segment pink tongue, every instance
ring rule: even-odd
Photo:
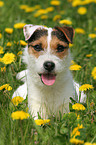
[[[50,86],[54,84],[55,82],[56,76],[51,74],[50,75],[48,74],[42,74],[41,77],[44,84]]]

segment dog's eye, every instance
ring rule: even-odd
[[[62,52],[67,48],[69,47],[65,47],[62,45],[58,45],[57,50],[57,52]]]
[[[42,49],[41,44],[39,45],[31,46],[37,51],[41,51]]]

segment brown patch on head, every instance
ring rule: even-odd
[[[42,54],[43,54],[44,51],[47,47],[47,36],[45,35],[43,36],[42,36],[36,40],[32,42],[28,43],[28,50],[29,54],[30,54],[36,57],[37,58]]]
[[[47,47],[47,37],[48,33],[46,29],[37,29],[28,40],[28,50],[29,54],[33,55],[37,58],[43,53],[44,49],[48,48]]]
[[[52,39],[50,43],[51,50],[52,54],[56,55],[57,56],[61,59],[62,59],[66,56],[68,55],[68,51],[69,43],[68,43],[65,41],[60,40],[56,35],[52,35]]]

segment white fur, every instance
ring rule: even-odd
[[[68,55],[63,58],[65,59],[61,59],[54,55],[50,53],[50,46],[51,34],[52,28],[44,28],[48,30],[48,38],[47,36],[48,45],[47,52],[45,52],[40,56],[37,58],[28,53],[28,45],[25,49],[24,53],[23,60],[27,65],[27,71],[20,72],[17,77],[21,79],[21,80],[25,82],[24,85],[21,86],[14,92],[13,97],[18,96],[18,95],[22,97],[26,98],[26,97],[28,93],[28,102],[29,110],[34,117],[37,118],[37,112],[39,112],[41,114],[42,118],[46,118],[48,114],[58,114],[59,109],[60,110],[64,112],[62,113],[70,111],[69,110],[69,107],[70,97],[72,97],[77,100],[79,100],[79,84],[75,83],[69,70],[70,62],[71,59],[70,54],[70,50]],[[51,86],[47,86],[42,83],[39,75],[38,74],[46,72],[43,66],[43,65],[45,61],[51,61],[55,63],[55,68],[54,73],[56,73],[56,79],[55,83]],[[27,36],[30,37],[34,31],[38,28],[43,28],[40,26],[30,26],[30,29],[28,25],[26,27],[27,32],[25,32],[25,28],[24,29],[24,34],[27,41]],[[80,102],[81,101],[84,101],[85,96],[82,91]],[[75,88],[77,93],[78,98],[75,98]],[[22,76],[25,76],[25,80],[24,77],[22,80]],[[30,30],[34,28],[34,30]],[[28,87],[28,92],[27,90]]]

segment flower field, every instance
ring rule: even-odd
[[[0,2],[0,145],[32,145],[36,144],[41,145],[81,145],[96,145],[96,0],[46,0],[46,2],[43,0],[28,0],[15,0],[17,1],[12,0],[8,1],[2,0]],[[25,41],[22,28],[26,24],[32,24],[43,25],[48,27],[61,26],[65,25],[68,26],[72,26],[75,30],[75,35],[73,43],[69,45],[72,55],[72,59],[70,68],[69,68],[73,75],[74,80],[80,84],[79,92],[84,91],[86,95],[86,102],[83,103],[77,102],[71,98],[69,99],[71,100],[69,104],[70,112],[62,115],[60,111],[59,117],[55,116],[51,116],[47,119],[43,120],[38,113],[38,120],[34,120],[28,111],[27,98],[25,101],[22,96],[18,96],[12,100],[12,95],[18,86],[22,84],[22,82],[16,79],[17,73],[25,69],[26,65],[22,62],[21,57],[23,52],[23,48],[28,44]]]

